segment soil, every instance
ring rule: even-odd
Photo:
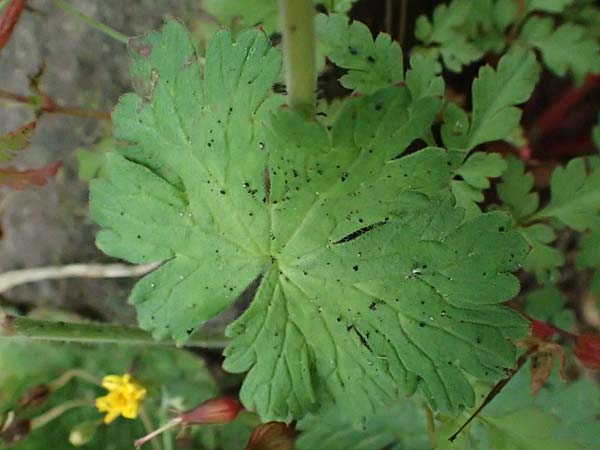
[[[78,179],[77,164],[73,153],[75,149],[92,145],[97,139],[110,133],[107,122],[55,114],[45,114],[40,120],[30,147],[15,163],[20,167],[39,167],[56,160],[63,160],[63,167],[55,180],[46,186],[22,192],[2,191],[0,195],[2,238],[0,242],[0,271],[71,263],[112,262],[94,246],[94,236],[97,229],[91,220],[88,208],[88,185]],[[49,1],[32,0],[21,18],[9,43],[3,50],[0,60],[0,89],[30,96],[29,79],[45,64],[42,88],[60,104],[109,112],[120,95],[130,89],[127,52],[123,44],[106,36],[62,11]],[[3,303],[25,310],[37,307],[47,307],[77,312],[89,317],[120,322],[131,322],[134,318],[133,310],[125,300],[135,280],[127,279],[109,280],[69,279],[36,283],[16,288],[6,294]],[[116,0],[78,0],[71,3],[86,14],[128,35],[137,35],[157,27],[169,16],[177,16],[184,19],[197,17],[200,6],[198,0],[145,0],[124,2]],[[33,111],[23,105],[1,102],[0,107],[0,135],[34,119]]]

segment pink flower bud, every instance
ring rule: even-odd
[[[250,438],[247,446],[245,450],[292,450],[294,447],[295,435],[294,430],[292,427],[280,422],[268,422],[255,428]]]
[[[222,424],[232,422],[243,408],[237,400],[231,397],[217,397],[206,401],[197,407],[191,410],[184,412],[180,416],[182,424]]]
[[[217,397],[204,402],[194,409],[185,412],[168,422],[168,423],[135,441],[134,445],[138,449],[147,442],[165,431],[183,425],[183,426],[193,424],[202,425],[223,424],[232,422],[242,410],[243,408],[236,399],[229,397]]]

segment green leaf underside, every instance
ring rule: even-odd
[[[527,253],[527,247],[503,213],[485,214],[464,223],[462,210],[454,207],[447,191],[451,175],[446,152],[432,147],[398,159],[407,146],[430,126],[441,105],[437,96],[412,97],[407,87],[390,87],[371,96],[346,100],[330,130],[280,106],[280,97],[267,97],[281,67],[278,53],[269,48],[266,36],[257,30],[241,32],[233,44],[229,32],[217,32],[209,47],[203,77],[184,27],[172,20],[162,30],[132,42],[133,74],[140,77],[141,95],[124,95],[114,113],[116,137],[132,144],[123,154],[108,154],[108,180],[92,183],[92,212],[103,229],[96,240],[106,253],[135,262],[169,260],[138,283],[130,298],[137,308],[141,326],[160,338],[171,335],[180,343],[199,326],[232,303],[255,278],[262,280],[250,308],[227,330],[233,341],[226,351],[225,369],[235,373],[249,371],[241,391],[243,403],[266,419],[290,420],[327,403],[337,403],[353,416],[418,388],[433,405],[446,410],[474,404],[474,393],[464,373],[495,380],[514,362],[515,349],[508,339],[525,333],[525,324],[518,314],[497,304],[515,295],[519,282],[510,274]]]

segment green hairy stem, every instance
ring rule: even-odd
[[[314,114],[316,98],[315,92],[316,80],[315,32],[314,23],[315,10],[312,0],[279,0],[280,14],[283,37],[283,51],[289,106],[305,114],[310,117]]]
[[[85,343],[117,343],[139,345],[173,345],[172,341],[156,341],[150,333],[135,327],[95,323],[70,323],[58,321],[39,320],[11,315],[0,312],[0,339],[23,339]],[[228,341],[221,334],[202,332],[196,332],[184,345],[191,347],[214,348],[222,348],[226,346]]]

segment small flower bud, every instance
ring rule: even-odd
[[[94,420],[95,421],[89,421],[83,422],[75,427],[70,431],[69,437],[69,441],[73,446],[77,447],[82,446],[90,442],[94,436],[96,432],[99,422]]]
[[[20,419],[13,417],[9,422],[4,424],[0,436],[1,440],[9,447],[17,443],[26,437],[30,433],[31,429],[31,421],[27,419]]]
[[[295,435],[293,428],[281,422],[269,422],[264,424],[263,424],[254,429],[245,450],[293,450],[294,448]]]
[[[576,340],[576,344],[574,350],[575,355],[582,363],[582,364],[591,369],[600,370],[600,335],[579,335]]]
[[[138,449],[147,442],[165,431],[181,425],[189,425],[193,424],[202,425],[223,424],[232,422],[243,408],[236,399],[229,397],[219,397],[205,401],[197,407],[184,413],[168,422],[168,423],[135,441],[134,445]]]
[[[23,394],[17,403],[17,410],[22,410],[28,408],[34,408],[42,405],[46,402],[49,397],[50,393],[50,389],[48,385],[44,384],[39,385],[35,386],[31,389]]]
[[[218,397],[206,401],[194,409],[182,413],[180,417],[183,424],[222,424],[232,422],[243,408],[236,399],[229,397]]]

